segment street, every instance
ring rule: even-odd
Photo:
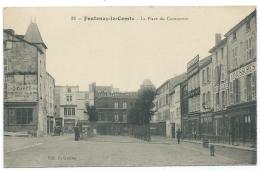
[[[152,137],[152,142],[147,142],[134,138],[126,136],[99,136],[87,139],[88,140],[74,141],[73,135],[67,135],[65,136],[50,136],[39,138],[8,137],[4,137],[4,167],[43,167],[88,166],[167,166],[190,165],[245,165],[254,164],[256,161],[256,152],[230,148],[216,147],[215,156],[210,156],[209,148],[202,148],[201,144],[197,144],[186,142],[181,142],[181,144],[177,144],[177,142],[168,140],[159,137]]]

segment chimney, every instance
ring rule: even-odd
[[[221,40],[221,33],[216,33],[215,36],[215,45],[217,45]]]

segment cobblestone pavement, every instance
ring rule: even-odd
[[[99,136],[79,141],[74,141],[73,135],[69,135],[65,136],[36,138],[4,137],[4,167],[41,167],[76,166],[162,166],[185,165],[243,165],[254,164],[256,159],[256,152],[218,147],[214,157],[209,155],[209,149],[203,148],[198,144],[182,142],[181,144],[165,139],[154,139],[150,142],[146,142],[138,139],[126,136]]]

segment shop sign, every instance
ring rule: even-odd
[[[253,62],[249,64],[243,67],[242,67],[239,69],[235,71],[230,74],[230,82],[232,82],[234,80],[245,76],[256,71],[256,62]]]

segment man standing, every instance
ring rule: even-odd
[[[178,144],[180,144],[181,132],[180,128],[179,127],[176,133],[177,135]]]
[[[78,141],[79,139],[79,130],[78,126],[75,126],[74,129],[75,137],[75,141]]]

